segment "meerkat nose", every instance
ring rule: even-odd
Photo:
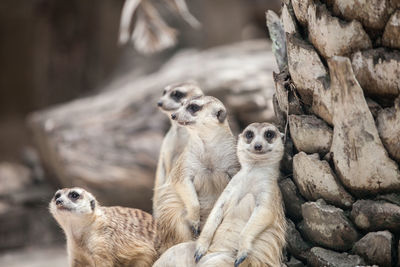
[[[56,205],[59,205],[63,203],[63,200],[59,199],[56,200]]]
[[[257,151],[261,151],[262,149],[262,145],[260,144],[255,144],[254,149]]]
[[[159,101],[158,103],[157,101],[157,106],[160,107],[163,105],[163,102]]]
[[[171,114],[171,118],[174,120],[175,120],[177,116],[175,115],[177,114]]]

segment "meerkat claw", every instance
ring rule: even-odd
[[[195,253],[194,258],[195,258],[195,262],[198,263],[203,256],[204,255],[197,250]]]
[[[247,255],[244,255],[240,257],[241,258],[236,259],[234,263],[234,267],[238,267],[247,257]]]

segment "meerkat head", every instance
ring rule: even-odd
[[[198,130],[203,127],[216,129],[215,126],[223,125],[227,124],[226,120],[227,112],[225,107],[220,100],[214,97],[210,96],[203,96],[201,97],[193,98],[183,103],[183,105],[175,112],[171,114],[171,118],[179,123],[178,124],[186,126],[189,129],[194,129]]]
[[[66,214],[70,217],[76,217],[95,214],[94,213],[97,206],[97,202],[93,195],[82,188],[75,187],[73,188],[66,188],[58,190],[55,194],[50,203],[50,211],[57,220],[62,219]]]
[[[244,130],[239,136],[237,151],[238,151],[238,157],[241,164],[246,163],[259,163],[268,165],[271,164],[279,163],[283,157],[284,149],[282,138],[283,136],[275,126],[269,123],[253,123],[248,125]]]
[[[193,81],[188,82],[180,83],[170,85],[164,88],[163,93],[157,104],[161,111],[165,113],[169,116],[173,112],[179,109],[184,101],[196,97],[202,96],[203,92],[202,91],[197,83]]]

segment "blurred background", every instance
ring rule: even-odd
[[[192,0],[188,2],[189,9],[203,26],[196,30],[166,7],[161,0],[153,2],[168,25],[178,30],[177,45],[158,53],[147,55],[139,53],[132,44],[118,45],[120,18],[124,0],[1,0],[0,5],[0,55],[2,66],[0,73],[0,266],[66,266],[63,234],[47,211],[48,202],[57,188],[76,185],[90,189],[103,204],[132,206],[151,212],[151,191],[159,147],[170,122],[156,108],[156,100],[167,83],[196,79],[208,93],[222,99],[230,112],[233,131],[237,132],[248,123],[259,120],[273,120],[272,98],[273,88],[272,71],[276,69],[271,51],[265,24],[265,11],[269,9],[280,11],[280,0]]]

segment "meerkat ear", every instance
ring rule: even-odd
[[[96,202],[93,198],[90,202],[90,204],[92,211],[94,210],[96,205]]]
[[[227,116],[227,113],[225,109],[222,108],[218,110],[216,114],[216,116],[220,123],[223,123],[225,120]]]

